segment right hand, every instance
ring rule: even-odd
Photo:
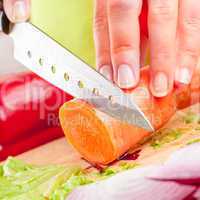
[[[31,0],[3,0],[3,6],[7,16],[11,22],[15,23],[27,21],[30,16],[30,8]]]

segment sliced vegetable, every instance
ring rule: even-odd
[[[188,142],[187,145],[190,145],[196,143],[200,143],[200,138],[196,138],[198,139],[194,139]]]
[[[199,157],[200,149],[200,145],[197,143],[188,146],[177,151],[173,154],[170,157],[168,161],[164,165],[152,172],[149,176],[150,177],[157,180],[168,181],[172,181],[177,182],[182,184],[195,185],[200,185],[200,155]]]
[[[96,109],[91,105],[81,100],[74,100],[64,104],[61,108],[59,116],[61,124],[67,139],[84,158],[92,163],[103,164],[107,164],[120,157],[131,148],[138,145],[145,137],[148,137],[152,134],[140,128],[126,124],[103,113]],[[141,81],[137,88],[130,91],[128,91],[130,96],[140,107],[144,112],[155,128],[157,130],[165,124],[179,108],[184,108],[200,101],[200,70],[197,70],[192,82],[190,86],[184,85],[180,86],[165,98],[156,98],[152,96],[148,88],[149,78],[149,72],[148,67],[142,69],[141,74]]]
[[[155,149],[162,147],[163,145],[174,141],[180,138],[182,135],[181,131],[177,129],[164,129],[166,130],[161,130],[157,132],[155,136],[153,137],[151,142],[151,146]]]
[[[192,186],[181,185],[173,182],[164,182],[151,180],[145,177],[149,173],[155,168],[152,167],[145,167],[147,168],[135,169],[120,173],[110,178],[100,182],[93,184],[80,187],[74,190],[69,196],[67,200],[99,200],[131,200],[135,199],[144,200],[154,199],[157,200],[183,200],[195,191],[196,187]]]
[[[196,113],[192,112],[188,112],[183,118],[183,119],[186,124],[197,123],[198,123],[200,119],[200,115]]]

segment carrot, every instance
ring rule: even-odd
[[[93,163],[100,164],[107,164],[113,161],[135,146],[145,138],[153,134],[137,127],[129,125],[105,114],[96,109],[91,105],[81,100],[73,100],[66,103],[61,107],[59,114],[60,122],[67,139],[82,156],[87,160]],[[163,126],[172,116],[178,109],[184,108],[200,101],[200,70],[197,70],[195,74],[191,85],[187,86],[184,85],[180,86],[180,85],[165,98],[156,98],[152,96],[148,88],[149,76],[149,70],[147,66],[141,70],[141,80],[137,88],[127,91],[129,94],[140,107],[154,126],[156,130]]]

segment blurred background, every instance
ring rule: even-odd
[[[0,161],[4,160],[9,156],[15,156],[49,142],[58,138],[63,137],[63,133],[58,120],[58,110],[61,105],[72,98],[70,95],[66,94],[57,88],[51,85],[33,73],[32,73],[20,63],[14,59],[13,50],[13,42],[11,38],[0,32]],[[28,73],[19,73],[24,71]]]

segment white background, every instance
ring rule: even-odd
[[[12,39],[9,37],[1,33],[0,34],[0,75],[7,73],[13,72],[26,70],[23,66],[23,65],[14,60],[13,55],[13,46]]]

